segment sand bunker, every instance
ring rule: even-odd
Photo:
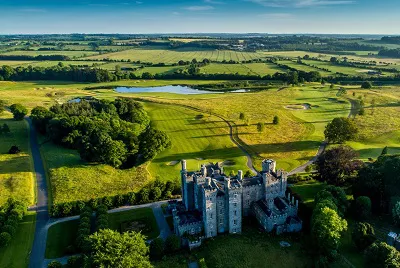
[[[166,165],[173,166],[179,163],[181,161],[172,161]]]
[[[285,106],[286,109],[293,110],[309,110],[311,109],[311,105],[309,104],[295,104],[293,105],[289,105]]]

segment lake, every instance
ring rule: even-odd
[[[162,86],[158,87],[118,87],[114,89],[119,93],[170,93],[187,95],[200,94],[212,94],[235,93],[241,93],[246,92],[248,91],[242,89],[240,90],[231,91],[227,92],[221,91],[213,91],[201,90],[193,88],[186,86]]]

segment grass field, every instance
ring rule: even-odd
[[[0,117],[0,126],[6,123],[9,127],[11,132],[8,134],[0,134],[0,196],[0,207],[10,196],[25,202],[30,205],[34,203],[34,190],[33,169],[32,160],[30,155],[29,142],[29,136],[26,121],[13,121],[11,113],[5,112]],[[20,148],[21,153],[14,155],[7,154],[12,145],[16,145]]]
[[[241,150],[234,145],[229,137],[229,129],[226,123],[217,117],[211,116],[180,107],[160,104],[146,103],[145,107],[149,114],[156,128],[167,132],[172,141],[172,148],[163,152],[156,157],[149,166],[148,169],[153,176],[158,176],[162,179],[175,180],[179,179],[180,164],[180,160],[185,159],[188,161],[188,168],[191,170],[198,170],[201,164],[211,162],[222,162],[229,159],[230,164],[224,166],[225,170],[228,174],[231,170],[236,171],[240,169],[246,172],[246,158]]]
[[[278,267],[290,267],[297,268],[309,267],[312,263],[311,258],[305,258],[299,243],[294,241],[288,237],[276,237],[260,231],[254,227],[250,227],[244,226],[242,235],[221,235],[213,239],[205,241],[201,248],[197,249],[190,254],[181,254],[177,256],[167,257],[164,261],[154,262],[153,264],[156,268],[179,267],[188,267],[189,262],[198,260],[204,258],[208,268],[212,268],[229,267],[233,268],[256,267]],[[280,247],[279,242],[283,240],[291,243],[291,247],[285,248]]]
[[[46,252],[45,254],[46,258],[59,258],[65,256],[67,253],[67,247],[75,243],[79,222],[79,220],[73,220],[56,224],[50,227],[48,233],[46,247]],[[121,231],[121,224],[138,221],[146,225],[146,231],[142,232],[145,235],[150,239],[156,238],[159,234],[159,230],[153,213],[151,208],[141,208],[133,210],[115,213],[109,213],[109,228],[117,231]]]
[[[262,63],[238,64],[219,64],[213,63],[201,68],[201,73],[210,74],[233,74],[237,73],[243,75],[258,75],[263,76],[269,74],[273,74],[277,72],[285,72],[285,70],[281,69],[274,64]]]
[[[68,56],[71,58],[77,58],[89,56],[98,54],[98,52],[88,51],[26,51],[23,50],[19,51],[13,51],[2,53],[2,55],[21,55],[30,56],[49,55],[61,55]]]
[[[28,65],[32,64],[35,62],[27,61],[8,61],[0,60],[0,66],[6,65],[8,66],[12,66],[14,67]]]
[[[174,72],[179,70],[180,69],[184,69],[184,67],[172,66],[164,66],[162,67],[147,67],[140,69],[136,71],[135,72],[136,75],[141,75],[146,72],[153,74],[153,75],[158,74],[169,74],[174,73]]]
[[[324,189],[326,185],[317,181],[307,181],[309,182],[300,183],[294,184],[296,185],[291,186],[291,189],[296,193],[301,196],[303,202],[310,205],[313,205],[314,199],[317,193],[323,189]]]
[[[284,64],[299,71],[312,72],[312,71],[314,72],[316,71],[320,73],[322,77],[323,76],[332,76],[334,73],[329,72],[320,70],[316,68],[298,63],[296,61],[288,60],[283,60],[285,61],[280,61],[277,63]]]
[[[62,64],[65,66],[71,65],[78,66],[86,66],[91,67],[94,65],[98,65],[100,68],[104,62],[94,61],[62,61]],[[21,66],[27,67],[25,66],[40,67],[50,67],[58,65],[60,63],[57,61],[37,61],[39,62],[33,62],[24,64]]]
[[[118,52],[86,57],[87,60],[96,59],[105,59],[105,58],[117,60],[126,60],[157,63],[176,63],[181,60],[190,61],[193,59],[200,61],[206,58],[212,61],[217,61],[221,62],[224,60],[228,61],[232,60],[237,61],[244,61],[261,58],[263,55],[256,52],[245,52],[226,50],[203,50],[199,49],[195,50],[185,49],[175,49],[177,50],[166,49],[162,47],[144,47],[140,48],[131,49]]]
[[[35,224],[36,214],[30,211],[23,219],[20,223],[16,231],[16,234],[13,238],[11,243],[4,249],[0,249],[0,267],[9,268],[19,268],[28,267],[31,248],[33,243],[35,228]]]

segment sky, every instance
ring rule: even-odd
[[[31,34],[54,33],[205,33],[306,33],[347,34],[400,34],[400,0],[394,0],[188,0],[83,0],[0,0],[0,34]]]

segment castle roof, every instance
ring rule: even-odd
[[[255,177],[249,178],[244,178],[242,182],[242,186],[245,187],[261,184],[262,182],[262,178],[259,176]]]
[[[183,225],[195,223],[199,222],[203,222],[202,221],[201,213],[200,212],[196,210],[191,210],[193,211],[182,211],[178,212],[179,220],[179,225]]]

